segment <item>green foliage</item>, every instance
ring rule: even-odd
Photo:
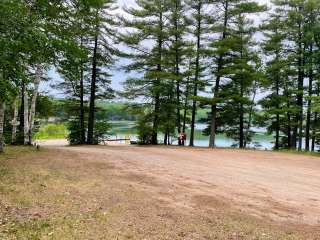
[[[71,145],[75,145],[84,144],[82,143],[81,134],[81,129],[79,120],[77,120],[76,119],[68,122],[67,128],[69,133],[68,134],[67,138],[70,144]]]
[[[35,139],[39,140],[56,139],[64,139],[66,138],[68,134],[68,130],[65,124],[47,124],[45,125],[40,127],[39,131],[35,134]]]
[[[68,130],[68,134],[67,138],[70,144],[71,145],[75,145],[84,144],[81,140],[81,131],[80,124],[79,120],[75,119],[76,120],[69,121],[67,126]],[[99,121],[95,123],[94,134],[94,144],[98,144],[104,141],[110,133],[111,127],[112,127],[110,123],[103,121]]]
[[[152,124],[151,122],[146,119],[148,118],[142,118],[137,121],[137,132],[139,143],[140,144],[145,145],[152,144],[152,132],[153,134]]]
[[[54,107],[54,103],[52,99],[50,97],[42,95],[40,95],[37,97],[36,108],[36,117],[39,118],[43,119],[47,119],[52,116],[53,116]]]
[[[136,116],[135,116],[129,112],[128,105],[130,104],[119,102],[111,102],[97,101],[97,106],[98,108],[103,110],[96,113],[96,119],[99,121],[105,120],[114,121],[134,121],[136,120]]]
[[[107,137],[110,133],[110,132],[112,125],[109,123],[105,121],[99,121],[95,123],[94,130],[94,144],[99,144],[103,142]]]

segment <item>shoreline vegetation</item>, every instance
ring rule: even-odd
[[[35,138],[37,141],[56,140],[63,140],[67,139],[68,133],[67,127],[61,123],[53,124],[55,123],[50,123],[41,127],[37,133],[36,132]],[[112,126],[110,136],[109,134],[110,139],[115,139],[115,137],[121,138],[125,136],[136,138],[135,122],[129,121],[111,121]],[[280,153],[299,154],[319,157],[320,153],[316,152],[311,152],[292,150],[281,149],[281,150],[268,149],[263,147],[250,147],[240,150],[246,150],[253,151],[251,150],[262,151],[270,151]],[[197,130],[195,142],[195,148],[200,148],[204,149],[209,148],[206,143],[204,146],[197,145],[197,136],[201,136],[201,140],[207,143],[210,139],[208,137],[201,134],[201,130]],[[264,134],[258,134],[256,141],[260,140],[269,141],[273,140],[273,136]],[[216,146],[216,149],[237,149],[236,147],[228,146]],[[222,135],[218,135],[216,139],[228,139],[227,137]],[[176,140],[171,146],[179,146]],[[162,143],[159,143],[159,146],[167,146]],[[182,148],[189,148],[189,146],[186,146]]]

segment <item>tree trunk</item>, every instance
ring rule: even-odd
[[[239,127],[239,148],[244,148],[244,122],[243,109],[243,105],[241,102],[240,107],[240,114],[239,118],[240,116]]]
[[[159,120],[160,102],[160,97],[158,93],[157,92],[155,97],[154,114],[153,122],[152,135],[152,143],[153,145],[157,145],[158,143],[158,124]]]
[[[154,116],[153,120],[152,139],[152,144],[157,145],[158,143],[158,129],[159,121],[160,101],[160,97],[159,90],[157,89],[155,95],[154,100]],[[158,36],[158,54],[159,62],[157,65],[157,71],[160,72],[162,71],[162,61],[163,35],[162,30],[163,32],[163,16],[162,12],[160,12],[159,19],[159,32],[160,32]],[[157,77],[156,82],[156,87],[158,88],[159,87],[161,83],[161,79]]]
[[[168,133],[166,130],[164,137],[164,145],[168,145]]]
[[[210,132],[209,147],[213,148],[217,145],[215,143],[216,135],[216,131],[217,125],[216,121],[217,115],[217,104],[214,102],[211,108],[211,123]],[[219,94],[220,86],[220,81],[221,77],[219,73],[222,69],[223,61],[223,56],[221,53],[218,58],[217,71],[217,75],[215,83],[214,92],[214,98],[217,98]],[[222,40],[226,38],[228,21],[229,11],[228,13],[229,4],[228,0],[226,2],[225,0],[224,13],[224,26],[222,36]]]
[[[23,116],[24,114],[23,120],[24,118],[23,131],[24,141],[24,145],[28,145],[29,143],[29,104],[28,93],[27,89],[25,89],[23,99],[24,97]]]
[[[19,97],[17,96],[14,101],[13,106],[14,109],[12,122],[12,126],[11,143],[13,145],[17,144],[16,143],[17,128],[18,124],[18,109]]]
[[[3,101],[4,102],[0,102],[0,153],[3,153],[4,151],[4,126],[5,110],[5,102]]]
[[[186,126],[188,105],[189,91],[190,75],[191,74],[188,74],[186,85],[185,97],[184,102],[184,106],[183,119],[182,132],[185,133],[186,131]],[[191,67],[191,61],[190,59],[189,66],[189,71],[190,73]]]
[[[275,141],[276,139],[275,144],[275,150],[279,150],[280,148],[280,116],[278,112],[276,115],[276,134]]]
[[[280,78],[279,73],[277,73],[276,78],[276,99],[277,97],[276,106],[277,111],[276,116],[276,123],[275,130],[276,134],[275,139],[275,145],[274,149],[277,150],[279,150],[280,146],[280,116],[279,111],[280,105],[279,105],[280,87]],[[276,62],[278,62],[280,56],[279,51],[276,51]]]
[[[25,84],[23,80],[22,83],[22,88],[20,97],[21,99],[19,115],[19,121],[18,132],[19,134],[17,135],[18,137],[16,141],[19,144],[23,144],[24,142],[24,134],[23,136],[24,130],[24,97],[26,90]]]
[[[80,112],[79,116],[80,120],[81,136],[81,144],[84,144],[86,139],[85,138],[85,122],[84,117],[85,119],[84,102],[84,85],[83,72],[83,68],[81,65],[80,82]]]
[[[317,124],[319,119],[318,118],[318,113],[316,112],[315,111],[314,115],[312,130],[312,143],[311,150],[314,151],[315,151],[316,137]],[[320,84],[318,83],[317,82],[316,92],[318,97],[320,96]]]
[[[239,105],[240,105],[239,118],[239,148],[244,148],[244,107],[242,101],[241,101]],[[240,88],[241,88],[240,91],[241,99],[243,96],[243,89],[242,82]]]
[[[257,83],[255,80],[254,88],[254,92],[252,98],[251,105],[249,113],[248,124],[245,132],[244,143],[244,148],[248,147],[247,146],[247,144],[249,137],[249,135],[252,123],[252,118],[255,102],[256,97],[257,93]]]
[[[177,110],[176,108],[177,114],[177,130],[179,135],[181,132],[181,126],[180,99],[180,53],[178,47],[178,43],[180,40],[179,25],[178,18],[178,14],[179,8],[181,3],[179,2],[182,0],[175,0],[175,12],[174,16],[175,36],[175,73],[177,81],[176,86],[176,104]],[[179,137],[178,141],[178,145],[181,145],[181,141]]]
[[[299,108],[299,112],[297,115],[297,120],[298,124],[297,128],[298,140],[298,150],[301,151],[302,149],[303,128],[303,109],[304,81],[304,72],[303,68],[304,64],[303,65],[304,57],[302,44],[303,36],[302,29],[302,25],[300,22],[299,27],[299,32],[300,30],[299,37],[299,47],[298,51],[299,55],[298,60],[298,90],[297,101],[297,105]]]
[[[287,115],[287,122],[288,120],[287,129],[287,139],[288,149],[293,149],[291,148],[296,149],[294,148],[293,147],[293,140],[294,136],[293,138],[292,133],[291,120],[291,116],[288,112]]]
[[[311,44],[310,49],[310,57],[311,59],[309,73],[309,78],[308,95],[309,97],[307,107],[307,114],[306,125],[305,144],[305,150],[308,151],[310,150],[310,137],[311,119],[311,107],[312,101],[311,101],[313,86],[313,59],[312,61],[313,53],[313,47]]]
[[[313,153],[315,150],[316,134],[316,125],[318,121],[318,113],[315,113],[314,116],[312,133],[312,137],[311,150]]]
[[[201,37],[201,21],[202,21],[201,17],[202,1],[198,1],[197,12],[197,40],[196,59],[196,65],[194,83],[193,96],[196,97],[198,93],[198,85],[200,70],[200,57]],[[195,126],[195,122],[197,107],[197,101],[193,98],[192,110],[191,129],[189,146],[194,146],[194,138]]]
[[[32,96],[30,110],[29,117],[28,122],[29,120],[29,127],[28,131],[29,139],[29,145],[31,145],[33,139],[32,139],[34,124],[35,117],[36,111],[36,102],[38,94],[39,87],[41,80],[43,72],[42,71],[42,67],[40,66],[38,66],[36,70],[36,74],[34,83],[34,87]]]
[[[276,85],[276,91],[277,101],[276,106],[277,110],[276,117],[276,133],[275,150],[279,150],[280,146],[280,114],[278,112],[280,107],[279,104],[279,89],[280,89],[279,85],[280,85],[279,81],[279,77],[277,74]]]
[[[91,83],[90,102],[89,109],[88,128],[88,132],[87,143],[90,144],[95,144],[94,138],[94,134],[95,114],[95,106],[96,92],[96,88],[97,68],[97,61],[98,41],[98,31],[99,26],[97,24],[94,39],[94,45],[92,63],[92,72]]]

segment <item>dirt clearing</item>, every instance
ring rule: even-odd
[[[56,146],[36,152],[25,148],[11,148],[6,156],[0,158],[0,239],[320,239],[320,158],[300,155],[266,152],[216,149],[218,150],[181,148],[117,146],[104,147],[60,147]]]

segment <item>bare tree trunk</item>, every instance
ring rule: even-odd
[[[303,36],[302,23],[299,23],[299,42],[298,55],[299,53],[298,62],[298,88],[297,101],[297,105],[299,109],[299,111],[296,116],[298,124],[295,130],[295,133],[298,137],[298,150],[300,151],[302,150],[303,130],[303,107],[304,87],[304,70],[303,68],[305,60],[303,42]]]
[[[315,113],[314,114],[313,124],[312,129],[313,127],[312,132],[312,136],[311,147],[311,151],[313,152],[315,151],[316,135],[316,127],[318,119],[318,114],[317,112]]]
[[[38,94],[38,91],[39,87],[43,72],[42,71],[42,67],[40,66],[38,66],[36,70],[36,74],[34,82],[34,87],[31,102],[30,110],[29,115],[29,120],[28,118],[29,124],[28,134],[29,142],[28,142],[31,146],[32,142],[32,139],[34,124],[35,115],[36,111],[36,102]]]
[[[315,150],[316,140],[316,136],[317,124],[319,119],[319,115],[316,111],[314,114],[314,115],[312,130],[312,138],[311,151],[314,152]],[[318,97],[320,96],[320,84],[318,83],[317,82],[316,92]]]
[[[240,107],[239,120],[240,120],[239,123],[239,148],[243,148],[245,147],[244,144],[244,107],[243,103],[240,103]],[[241,95],[242,96],[243,96],[242,92]]]
[[[186,129],[187,113],[188,104],[189,92],[189,79],[190,77],[188,76],[186,87],[185,97],[184,104],[183,122],[182,128],[182,132],[185,133]]]
[[[179,33],[179,21],[177,12],[179,11],[179,7],[181,6],[181,0],[176,0],[175,3],[175,8],[176,14],[174,14],[175,37],[175,45],[176,43],[175,50],[175,74],[177,78],[176,89],[176,98],[177,110],[176,108],[177,114],[177,129],[179,135],[181,132],[181,114],[180,89],[180,70],[181,54],[179,50],[179,42],[181,37],[181,33]],[[181,145],[181,140],[179,137],[178,141],[178,145]]]
[[[188,74],[187,78],[185,94],[184,105],[183,119],[182,132],[185,133],[186,131],[187,116],[188,108],[189,92],[190,78],[190,74]],[[191,67],[191,58],[189,61],[189,66],[188,68],[190,73]]]
[[[217,103],[213,103],[211,107],[211,125],[210,130],[209,147],[214,148],[216,145],[215,141],[216,141],[217,118]],[[218,98],[220,87],[220,82],[221,78],[220,73],[223,67],[223,60],[224,56],[220,53],[218,58],[217,67],[217,76],[215,81],[214,92],[214,98]],[[225,1],[224,6],[224,24],[222,36],[221,40],[225,39],[227,36],[227,30],[229,14],[229,1]]]
[[[154,98],[154,115],[153,119],[152,136],[152,142],[153,146],[158,144],[158,136],[159,118],[160,112],[159,114],[160,108],[160,94],[158,89],[157,89]],[[159,17],[159,32],[157,41],[158,47],[158,58],[157,71],[160,72],[162,71],[162,67],[163,47],[163,14],[164,13],[160,12]],[[160,88],[161,82],[161,78],[157,77],[155,82],[156,88]]]
[[[14,110],[12,122],[12,129],[11,144],[16,144],[17,127],[18,125],[18,107],[19,97],[18,95],[14,101]]]
[[[257,83],[255,80],[254,88],[254,92],[252,98],[251,105],[249,113],[249,117],[247,127],[245,133],[244,144],[244,148],[248,147],[247,146],[248,141],[249,139],[249,135],[252,124],[252,118],[255,102],[256,97],[257,93]]]
[[[88,126],[88,130],[87,143],[89,144],[93,144],[95,143],[94,136],[95,116],[95,112],[96,88],[97,75],[98,53],[99,30],[99,25],[97,24],[96,26],[94,40],[94,44],[92,60],[92,70],[91,83],[90,98],[89,109]],[[98,11],[96,14],[96,18],[98,18]]]
[[[25,89],[23,97],[24,101],[23,111],[24,119],[23,131],[24,135],[24,145],[27,145],[29,142],[29,118],[28,120],[29,112],[28,95],[27,89]]]
[[[4,102],[0,102],[0,153],[3,153],[4,151],[4,124],[5,108],[5,102],[3,101]]]
[[[81,144],[85,144],[86,140],[85,129],[85,118],[84,101],[84,64],[85,63],[81,62],[80,80],[80,117],[81,138]],[[81,48],[83,44],[83,40],[81,36]]]
[[[308,151],[310,150],[310,138],[311,122],[312,110],[311,112],[312,103],[311,98],[313,94],[313,62],[312,58],[313,54],[313,45],[311,44],[309,52],[310,52],[311,58],[309,72],[309,79],[308,92],[309,100],[308,98],[307,109],[306,130],[305,137],[305,150]]]
[[[195,67],[196,67],[195,71],[194,84],[193,95],[195,98],[198,94],[198,84],[200,76],[200,58],[201,42],[202,24],[202,14],[202,3],[203,2],[199,1],[197,7],[197,25],[196,36],[197,40],[196,57]],[[193,100],[192,107],[191,121],[191,125],[190,136],[189,146],[194,146],[195,125],[197,110],[197,102],[194,98]]]

